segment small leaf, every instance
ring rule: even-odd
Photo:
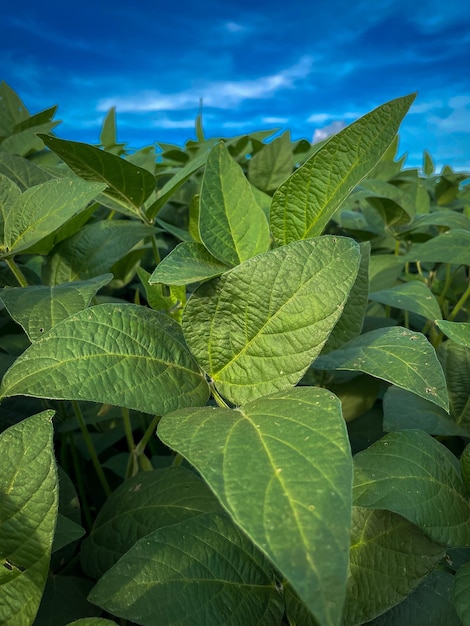
[[[457,229],[453,229],[441,234],[422,244],[414,244],[411,250],[404,258],[405,261],[413,261],[441,263],[449,263],[457,265],[470,265],[470,232],[465,230]]]
[[[2,495],[2,503],[0,513],[0,583],[2,600],[0,604],[0,624],[7,626],[29,626],[33,621],[39,606],[48,571],[58,507],[57,473],[53,450],[52,411],[44,411],[11,427],[0,434],[0,491]]]
[[[458,436],[469,437],[470,429],[462,427],[443,409],[435,404],[410,392],[391,385],[384,395],[383,400],[383,411],[384,415],[383,426],[384,430],[390,432],[404,430],[422,430],[432,435],[447,436]]]
[[[185,242],[177,245],[159,264],[154,271],[150,278],[150,284],[161,283],[168,285],[187,285],[192,283],[206,280],[218,276],[227,271],[231,268],[211,255],[204,245],[194,242]]]
[[[335,212],[353,189],[377,163],[394,138],[400,123],[416,96],[410,95],[389,102],[369,113],[331,138],[281,185],[274,195],[271,210],[271,225],[273,234],[279,244],[283,244],[320,235]]]
[[[272,193],[291,175],[294,164],[294,156],[292,150],[293,146],[290,137],[289,131],[287,131],[268,143],[249,160],[248,165],[248,177],[251,183],[260,190],[268,193]]]
[[[57,518],[57,522],[52,549],[52,552],[56,552],[65,546],[78,540],[85,534],[85,530],[78,524],[63,515],[59,513]]]
[[[244,626],[248,623],[267,626],[280,623],[283,612],[283,602],[277,590],[270,564],[253,546],[243,533],[224,515],[214,513],[189,519],[176,525],[162,528],[138,541],[98,582],[89,596],[90,601],[113,614],[146,626],[177,624],[181,626],[191,626],[195,624],[223,624],[229,626]]]
[[[220,277],[200,286],[188,301],[183,316],[183,329],[189,348],[205,371],[210,375],[220,393],[235,404],[242,404],[257,397],[291,387],[299,381],[313,360],[318,355],[341,314],[351,288],[356,278],[360,259],[359,246],[350,239],[327,236],[295,243],[257,256],[227,272]]]
[[[3,209],[4,221],[4,256],[11,256],[29,248],[52,233],[78,212],[82,211],[104,186],[87,183],[78,179],[67,178],[50,180],[30,188],[18,197],[16,203],[7,210]]]
[[[50,149],[63,159],[77,175],[88,181],[106,183],[105,194],[110,196],[121,208],[125,214],[131,214],[142,217],[141,208],[145,201],[155,189],[155,177],[145,169],[138,167],[127,161],[115,155],[84,143],[63,140],[47,135],[39,134],[39,136]]]
[[[222,511],[218,501],[205,483],[194,473],[178,466],[156,471],[143,472],[127,480],[112,493],[99,512],[91,532],[82,544],[81,551],[81,563],[84,570],[90,577],[99,578],[108,570],[141,538],[160,528],[176,524],[204,513]]]
[[[67,283],[53,287],[43,286],[31,286],[24,288],[7,288],[0,292],[0,298],[12,318],[23,327],[31,342],[37,341],[53,326],[78,311],[88,307],[92,298],[100,288],[109,283],[112,278],[112,274],[107,274],[82,282]]]
[[[434,295],[429,288],[423,283],[419,281],[412,281],[410,282],[401,284],[388,289],[373,292],[369,294],[369,299],[375,301],[403,310],[412,312],[422,316],[426,319],[433,320],[440,317],[441,313],[439,305]]]
[[[202,475],[234,520],[285,576],[322,625],[336,625],[340,623],[347,574],[351,508],[351,459],[348,439],[339,400],[327,390],[313,387],[298,387],[285,392],[257,399],[236,410],[209,407],[184,410],[163,416],[157,431],[162,440],[189,460]]]
[[[439,346],[438,352],[438,356],[443,368],[446,377],[450,404],[450,413],[454,421],[460,426],[466,429],[470,429],[470,350],[466,347],[452,341],[446,341]]]
[[[448,410],[448,400],[446,383],[443,372],[432,346],[421,333],[415,333],[401,327],[379,329],[363,334],[337,350],[326,355],[321,355],[314,363],[315,369],[362,371],[414,393]]]
[[[444,320],[436,319],[436,324],[443,333],[449,337],[452,341],[468,348],[470,347],[470,323],[462,322],[452,322]]]
[[[128,220],[102,220],[84,226],[73,236],[59,244],[48,259],[44,271],[45,277],[48,283],[53,285],[90,279],[110,271],[113,265],[117,262],[138,243],[155,232],[153,228],[137,222]]]
[[[172,285],[168,287],[168,294],[165,290],[165,286],[161,284],[149,284],[149,280],[151,276],[149,272],[138,266],[137,273],[144,287],[149,306],[153,309],[168,314],[181,324],[183,309],[186,303],[186,290],[184,286],[176,286]]]
[[[416,525],[432,539],[443,544],[453,546],[470,546],[470,502],[460,474],[458,461],[448,449],[424,432],[416,430],[392,433],[385,436],[366,450],[359,453],[354,457],[355,472],[354,501],[356,505],[379,509],[386,509],[401,515]]]
[[[263,211],[256,201],[249,183],[238,164],[233,160],[224,144],[220,142],[211,151],[208,157],[201,190],[199,221],[199,231],[202,242],[213,256],[226,265],[236,265],[268,250],[270,245],[269,225]]]
[[[353,525],[350,554],[350,571],[344,615],[344,626],[353,626],[366,623],[404,600],[417,585],[435,566],[445,553],[445,547],[431,540],[415,526],[405,519],[392,512],[353,507]]]
[[[0,391],[2,397],[21,395],[45,398],[85,400],[122,406],[159,415],[180,407],[204,404],[209,396],[207,383],[185,345],[179,325],[167,316],[143,307],[129,304],[102,304],[81,311],[54,326],[47,334],[25,351],[5,374]]]

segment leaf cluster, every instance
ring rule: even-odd
[[[405,157],[397,158],[398,128],[414,99],[414,94],[387,102],[321,144],[290,140],[289,133],[257,132],[232,138],[207,138],[198,115],[195,138],[183,146],[157,144],[133,151],[117,140],[115,110],[107,114],[97,146],[56,138],[55,107],[32,116],[9,85],[0,84],[0,400],[0,623],[15,626],[137,624],[171,626],[333,626],[470,623],[470,321],[469,317],[470,201],[467,175],[444,167],[438,174],[429,154],[424,153],[422,170],[405,168]]]

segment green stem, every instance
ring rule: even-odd
[[[452,312],[448,317],[448,321],[453,321],[460,310],[463,307],[467,300],[470,296],[470,285],[469,285],[466,290],[457,303],[453,309]]]
[[[97,474],[106,496],[109,497],[112,493],[105,475],[100,463],[95,449],[80,408],[79,404],[76,400],[72,400],[72,405],[88,451]]]
[[[157,265],[160,263],[161,259],[155,235],[151,235],[151,242],[155,261]]]
[[[212,394],[216,402],[220,407],[225,408],[230,408],[229,406],[220,395],[212,384],[211,383],[211,388]]]
[[[9,268],[12,272],[16,278],[18,282],[21,287],[29,287],[28,283],[24,275],[16,263],[13,258],[7,258],[5,260]]]
[[[71,443],[70,447],[75,476],[77,489],[81,505],[81,511],[84,517],[87,530],[91,529],[93,525],[93,519],[88,505],[86,491],[80,466],[78,459],[74,438],[72,434],[71,439]]]
[[[122,407],[122,413],[125,433],[128,446],[131,454],[135,451],[136,446],[134,441],[131,422],[130,417],[129,409],[125,407]]]
[[[161,416],[154,416],[151,423],[146,430],[142,438],[135,448],[138,453],[143,453],[144,450],[152,436],[154,435],[157,425],[161,418]]]

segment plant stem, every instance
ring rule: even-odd
[[[160,263],[161,259],[155,235],[151,235],[151,241],[154,257],[155,260],[157,265]]]
[[[100,463],[95,449],[82,414],[79,404],[76,400],[72,400],[72,405],[88,451],[97,474],[106,496],[109,497],[112,493],[105,475]]]
[[[129,409],[125,407],[122,407],[122,412],[124,427],[126,438],[130,453],[134,453],[136,447],[133,436],[132,427],[130,416]]]
[[[7,258],[5,260],[9,268],[12,272],[16,278],[18,282],[21,287],[29,287],[28,283],[24,275],[16,263],[13,258]]]
[[[470,294],[470,285],[469,285],[466,290],[457,303],[453,309],[451,314],[448,317],[448,321],[453,321],[455,318],[457,314],[464,305],[467,299],[469,298]]]
[[[142,438],[138,444],[137,443],[136,449],[139,453],[143,453],[144,449],[154,433],[158,423],[162,416],[154,416],[151,423],[146,430]]]
[[[76,482],[77,489],[81,505],[81,510],[84,516],[87,530],[90,530],[93,525],[93,519],[90,511],[88,505],[85,486],[83,480],[81,469],[79,465],[75,443],[73,434],[70,438],[71,443],[70,447]]]
[[[225,408],[230,408],[229,406],[223,399],[212,384],[211,383],[211,388],[212,394],[216,402],[220,407]]]

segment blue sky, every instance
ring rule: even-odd
[[[65,3],[54,0],[42,3],[25,0],[19,4],[9,3],[2,10],[2,37],[0,41],[0,77],[18,92],[32,114],[58,103],[58,137],[97,143],[102,120],[111,105],[117,108],[118,138],[136,149],[158,141],[181,144],[194,136],[194,120],[202,97],[204,127],[208,136],[232,136],[267,128],[291,129],[293,138],[318,139],[345,126],[377,106],[393,98],[417,91],[417,99],[400,130],[400,151],[408,153],[407,166],[420,166],[423,148],[430,151],[438,167],[446,164],[470,171],[470,12],[464,10],[464,0],[423,0],[418,3],[401,0],[350,1],[338,0],[254,0],[192,2],[188,0],[142,2],[100,0]]]

